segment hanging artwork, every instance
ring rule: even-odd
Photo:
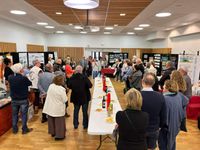
[[[44,64],[44,53],[28,53],[29,65],[30,66],[34,65],[33,64],[33,61],[37,59],[42,63]]]
[[[28,62],[27,53],[19,53],[19,63],[20,63],[26,68],[28,66]]]

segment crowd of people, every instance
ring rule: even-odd
[[[186,123],[186,107],[190,98],[192,95],[192,89],[191,80],[187,73],[189,71],[184,67],[180,67],[177,71],[170,61],[166,63],[166,70],[164,70],[159,81],[157,75],[157,70],[155,67],[154,62],[149,62],[144,66],[140,58],[136,58],[135,61],[125,60],[122,63],[119,58],[115,63],[116,69],[116,80],[120,81],[125,83],[124,93],[126,98],[127,106],[124,111],[119,111],[116,115],[117,128],[119,129],[119,138],[117,148],[119,150],[124,150],[122,149],[130,150],[135,149],[139,150],[150,149],[156,149],[157,143],[160,150],[176,150],[176,137],[180,130],[187,132]]]
[[[127,105],[126,110],[117,112],[116,117],[117,128],[119,129],[119,138],[117,146],[117,150],[129,150],[135,149],[139,150],[150,149],[155,149],[158,143],[159,149],[164,150],[176,150],[176,137],[179,133],[180,129],[186,131],[186,106],[192,94],[191,80],[187,73],[187,68],[183,67],[176,70],[170,61],[166,63],[166,67],[159,81],[157,75],[157,70],[153,61],[149,62],[144,66],[140,58],[135,58],[131,60],[126,59],[122,61],[118,58],[113,66],[115,70],[114,74],[116,81],[124,82],[125,86],[123,90],[125,94]],[[91,99],[90,88],[92,88],[92,83],[88,77],[92,75],[93,79],[101,74],[101,69],[108,65],[106,59],[102,58],[98,61],[90,57],[87,60],[84,56],[78,64],[72,62],[70,57],[67,57],[64,63],[62,59],[52,60],[51,58],[44,68],[41,68],[41,62],[38,60],[34,60],[32,68],[26,71],[20,63],[12,65],[10,60],[6,58],[4,62],[6,66],[4,76],[5,74],[6,85],[12,99],[12,116],[13,118],[12,123],[13,133],[17,134],[18,130],[17,124],[19,111],[21,111],[22,117],[22,133],[25,134],[33,130],[27,127],[28,98],[30,99],[31,92],[34,96],[32,96],[35,114],[41,105],[42,109],[42,123],[48,121],[48,133],[57,140],[64,139],[66,130],[65,123],[65,117],[69,117],[67,110],[69,98],[68,97],[69,90],[71,90],[70,102],[74,104],[73,121],[74,129],[77,129],[79,125],[79,111],[82,106],[83,118],[83,128],[88,129],[88,106]]]
[[[67,57],[64,63],[60,58],[55,61],[49,58],[49,62],[43,68],[40,61],[37,59],[33,61],[33,66],[28,69],[26,69],[19,63],[12,65],[11,60],[7,58],[4,59],[5,69],[4,74],[7,87],[7,91],[10,92],[12,108],[12,128],[14,134],[18,133],[18,128],[17,124],[19,119],[19,112],[21,113],[22,119],[22,134],[25,134],[33,130],[27,126],[27,115],[29,106],[29,102],[33,103],[34,113],[37,114],[40,107],[43,107],[42,114],[42,118],[41,122],[43,123],[48,121],[48,133],[52,135],[57,140],[64,139],[66,130],[65,123],[65,117],[70,117],[67,111],[68,103],[68,93],[70,89],[71,91],[70,102],[73,103],[74,107],[73,119],[74,129],[77,129],[79,124],[78,118],[80,109],[82,106],[83,116],[83,128],[86,129],[88,128],[88,104],[91,99],[90,90],[89,90],[92,86],[92,84],[88,77],[88,63],[89,61],[83,58],[78,65],[71,61],[70,57]],[[84,61],[88,62],[85,69]]]

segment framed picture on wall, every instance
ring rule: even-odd
[[[37,59],[41,61],[40,62],[44,64],[44,53],[28,53],[28,58],[29,66],[32,66],[33,65],[33,61]]]
[[[29,66],[28,65],[28,60],[27,53],[19,53],[19,63],[20,63],[25,67]]]

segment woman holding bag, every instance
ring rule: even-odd
[[[127,103],[127,106],[125,110],[117,112],[116,116],[116,120],[119,132],[119,138],[117,146],[117,150],[135,150],[133,149],[140,150],[146,150],[147,148],[146,139],[145,135],[146,129],[148,125],[148,115],[146,112],[142,112],[141,110],[142,102],[142,97],[139,91],[133,88],[128,91],[127,92],[125,95]]]

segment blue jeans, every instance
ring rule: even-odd
[[[98,75],[98,71],[93,71],[92,74],[94,80]]]
[[[13,132],[17,132],[18,130],[18,125],[17,127],[18,119],[19,110],[21,110],[22,120],[22,131],[26,132],[28,128],[27,125],[27,121],[28,105],[28,101],[26,98],[25,100],[21,100],[17,101],[18,100],[14,101],[16,100],[13,101],[12,99],[12,124]]]
[[[78,120],[80,107],[82,106],[83,120],[83,127],[86,128],[88,127],[88,103],[81,105],[75,105],[74,103],[74,110],[73,121],[74,127],[78,127],[79,123],[79,121]]]

